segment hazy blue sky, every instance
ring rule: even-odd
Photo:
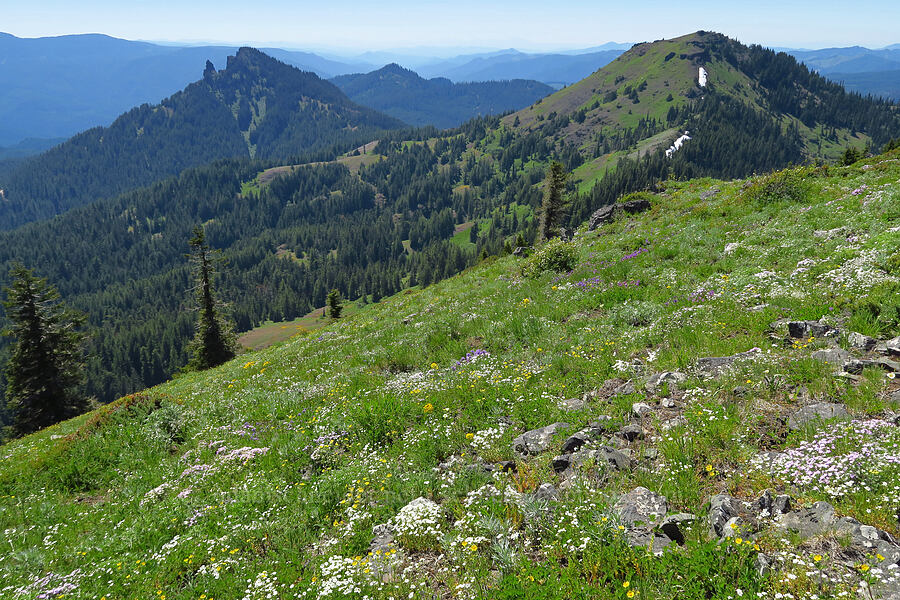
[[[724,0],[644,1],[552,0],[460,0],[446,1],[412,0],[255,0],[0,0],[0,30],[22,37],[97,32],[130,39],[268,44],[300,48],[327,47],[365,50],[419,46],[461,46],[534,49],[587,47],[610,41],[627,42],[673,37],[699,29],[716,30],[747,43],[757,42],[770,46],[818,48],[859,44],[874,47],[900,42],[900,0],[816,1],[767,0],[740,2]]]

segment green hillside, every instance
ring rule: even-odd
[[[847,167],[804,167],[750,179],[669,181],[647,194],[651,210],[575,233],[573,269],[523,278],[524,257],[494,258],[441,283],[400,293],[343,320],[203,373],[192,373],[0,448],[0,594],[5,598],[486,598],[853,598],[862,585],[869,597],[893,598],[898,591],[897,457],[900,453],[898,360],[900,317],[900,155],[896,151]],[[834,424],[810,418],[814,413],[837,418]]]
[[[843,88],[806,69],[790,56],[754,46],[745,46],[720,34],[700,31],[686,36],[637,45],[585,79],[503,119],[505,125],[526,131],[541,132],[559,142],[576,146],[586,161],[579,174],[587,186],[593,184],[607,168],[612,168],[622,156],[638,157],[667,147],[686,130],[702,137],[719,130],[723,110],[737,126],[730,138],[731,152],[757,145],[771,150],[771,144],[761,141],[760,125],[777,128],[789,144],[782,149],[794,165],[816,159],[835,160],[847,146],[863,147],[870,143],[878,148],[898,134],[900,115],[896,106],[845,92]],[[708,79],[702,87],[699,80],[701,67]],[[720,155],[729,149],[724,146],[713,153]],[[740,177],[752,171],[731,174]]]

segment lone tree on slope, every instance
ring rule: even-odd
[[[205,240],[205,235],[202,227],[198,226],[193,229],[193,236],[190,241],[191,252],[190,256],[194,271],[199,316],[197,321],[195,337],[190,344],[191,358],[188,364],[189,369],[203,370],[217,366],[235,357],[235,337],[230,326],[222,316],[215,300],[212,285],[215,270],[210,249]]]
[[[327,302],[329,315],[332,319],[336,319],[340,318],[343,308],[343,304],[341,295],[339,289],[334,289],[327,295]]]
[[[563,217],[565,206],[563,194],[566,185],[567,175],[561,162],[555,161],[551,165],[546,176],[543,202],[540,211],[539,236],[542,241],[549,240],[553,235],[555,230],[559,225]]]
[[[12,413],[14,434],[25,435],[82,413],[90,406],[81,392],[84,368],[83,351],[86,334],[79,329],[86,320],[84,315],[66,307],[56,289],[20,264],[11,269],[12,285],[5,289],[7,300],[3,303],[12,326],[2,333],[16,339],[6,367],[7,388],[6,393],[8,410]]]

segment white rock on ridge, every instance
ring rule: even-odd
[[[708,73],[703,67],[699,67],[698,82],[700,87],[706,87],[708,79]]]

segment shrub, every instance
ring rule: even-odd
[[[543,245],[524,262],[521,268],[521,273],[526,277],[535,278],[545,271],[563,272],[572,270],[577,262],[577,250],[575,246],[558,238],[554,238]]]
[[[805,200],[809,190],[808,184],[805,180],[805,172],[794,169],[787,169],[769,174],[756,179],[745,191],[744,196],[746,200],[760,204],[770,204],[778,202],[801,202]]]

